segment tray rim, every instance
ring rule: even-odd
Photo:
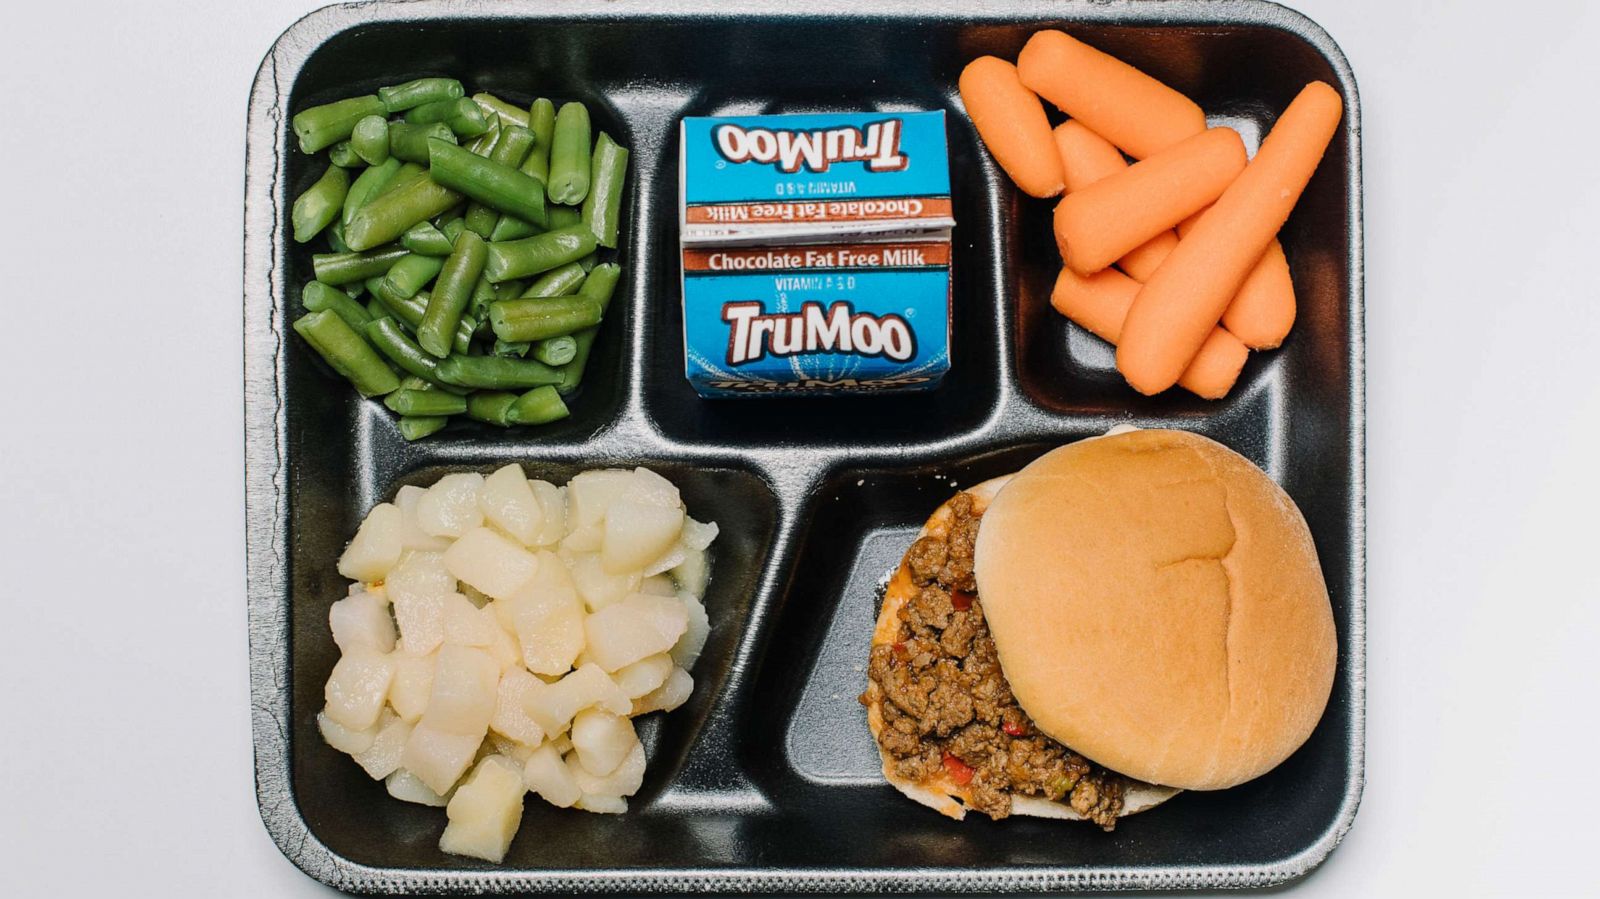
[[[828,18],[958,19],[983,23],[1042,19],[1040,5],[1022,0],[987,1],[977,10],[961,0],[922,0],[914,6],[815,0],[804,10],[770,7],[756,0],[645,0],[508,0],[498,3],[455,3],[450,0],[370,0],[318,8],[286,28],[265,55],[252,84],[247,119],[243,281],[244,341],[246,562],[251,708],[257,804],[265,828],[282,853],[306,874],[332,887],[363,892],[775,892],[951,892],[1232,888],[1266,887],[1301,878],[1321,864],[1352,827],[1365,784],[1366,618],[1365,326],[1363,206],[1359,91],[1349,62],[1333,39],[1308,16],[1265,0],[1074,0],[1060,5],[1058,19],[1159,27],[1173,22],[1259,25],[1282,30],[1305,42],[1327,60],[1348,103],[1342,128],[1351,146],[1344,173],[1348,190],[1350,346],[1349,518],[1351,537],[1348,659],[1350,776],[1335,820],[1314,842],[1290,856],[1264,864],[1081,868],[1043,867],[859,869],[845,866],[799,870],[724,867],[497,870],[407,869],[364,865],[341,856],[316,838],[294,804],[289,756],[288,481],[282,348],[286,323],[277,316],[274,300],[285,288],[276,263],[283,219],[277,200],[287,146],[284,103],[307,58],[328,38],[361,24],[431,20],[572,18],[653,19],[758,17],[775,22]]]

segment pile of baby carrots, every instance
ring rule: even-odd
[[[1238,133],[1227,127],[1207,128],[1204,112],[1192,100],[1153,77],[1058,30],[1032,35],[1014,64],[989,55],[972,60],[958,82],[963,102],[986,147],[1019,188],[1035,198],[1063,196],[1054,213],[1054,231],[1064,264],[1050,298],[1055,310],[1117,347],[1117,366],[1130,385],[1148,395],[1179,385],[1204,398],[1220,399],[1233,387],[1250,351],[1279,347],[1295,321],[1296,303],[1288,262],[1276,236],[1315,170],[1343,115],[1339,93],[1322,81],[1308,84],[1284,111],[1251,160]],[[1041,97],[1070,118],[1052,130]]]

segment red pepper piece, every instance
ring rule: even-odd
[[[951,599],[953,608],[958,611],[964,611],[970,608],[975,597],[970,593],[958,590],[952,592]]]
[[[1025,729],[1021,724],[1010,721],[1005,721],[1002,725],[1002,730],[1009,735],[1016,737],[1025,734]]]
[[[974,770],[955,755],[947,751],[943,755],[942,762],[951,779],[958,785],[966,785],[971,781],[974,775]]]

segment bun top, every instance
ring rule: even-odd
[[[1183,431],[1144,430],[1085,440],[1049,452],[1013,476],[991,501],[979,528],[975,559],[978,592],[1008,681],[1019,703],[1041,730],[1109,769],[1152,783],[1197,790],[1225,789],[1266,773],[1302,745],[1320,719],[1330,693],[1337,651],[1330,601],[1307,525],[1293,501],[1255,465],[1218,443]]]

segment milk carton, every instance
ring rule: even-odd
[[[855,393],[932,388],[949,369],[950,229],[953,224],[943,112],[841,113],[684,119],[682,125],[680,222],[686,375],[702,396]]]

